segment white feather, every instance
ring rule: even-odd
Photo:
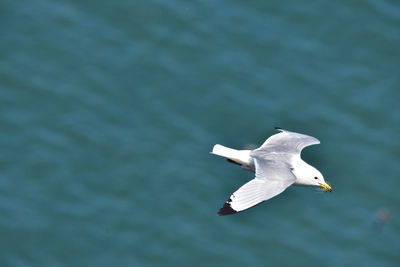
[[[219,144],[215,144],[211,153],[220,156],[224,157],[233,161],[239,164],[245,169],[254,171],[254,161],[252,157],[250,157],[250,154],[251,150],[239,150],[233,149],[223,146]]]

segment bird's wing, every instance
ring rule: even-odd
[[[280,132],[280,133],[273,135],[266,140],[259,148],[252,151],[250,155],[255,158],[275,159],[286,160],[283,158],[290,158],[294,155],[299,155],[303,148],[311,145],[320,144],[320,141],[314,137],[298,133],[292,132],[277,128]]]
[[[261,159],[256,158],[255,161],[256,177],[245,184],[232,194],[230,198],[218,212],[219,215],[229,215],[249,208],[261,202],[269,199],[281,193],[296,180],[288,165],[281,161],[277,161]]]

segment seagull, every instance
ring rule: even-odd
[[[311,145],[320,144],[319,140],[311,136],[285,130],[278,127],[274,128],[280,132],[271,136],[258,148],[254,150],[238,150],[226,147],[219,144],[215,144],[211,153],[220,156],[225,157],[230,162],[239,165],[245,170],[255,172],[255,178],[246,183],[233,193],[218,212],[219,215],[230,215],[248,209],[281,193],[288,187],[292,185],[311,186],[320,186],[325,191],[333,192],[331,186],[325,182],[323,175],[318,170],[301,159],[301,151],[306,147]]]

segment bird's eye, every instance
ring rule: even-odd
[[[318,178],[319,177],[315,177],[313,178],[317,180]]]

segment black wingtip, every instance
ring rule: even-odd
[[[227,202],[223,204],[225,205],[218,211],[218,215],[222,216],[229,215],[237,213],[238,212],[233,209],[232,208],[230,204],[230,201]]]
[[[282,128],[280,127],[274,127],[274,129],[278,130],[282,130]]]

